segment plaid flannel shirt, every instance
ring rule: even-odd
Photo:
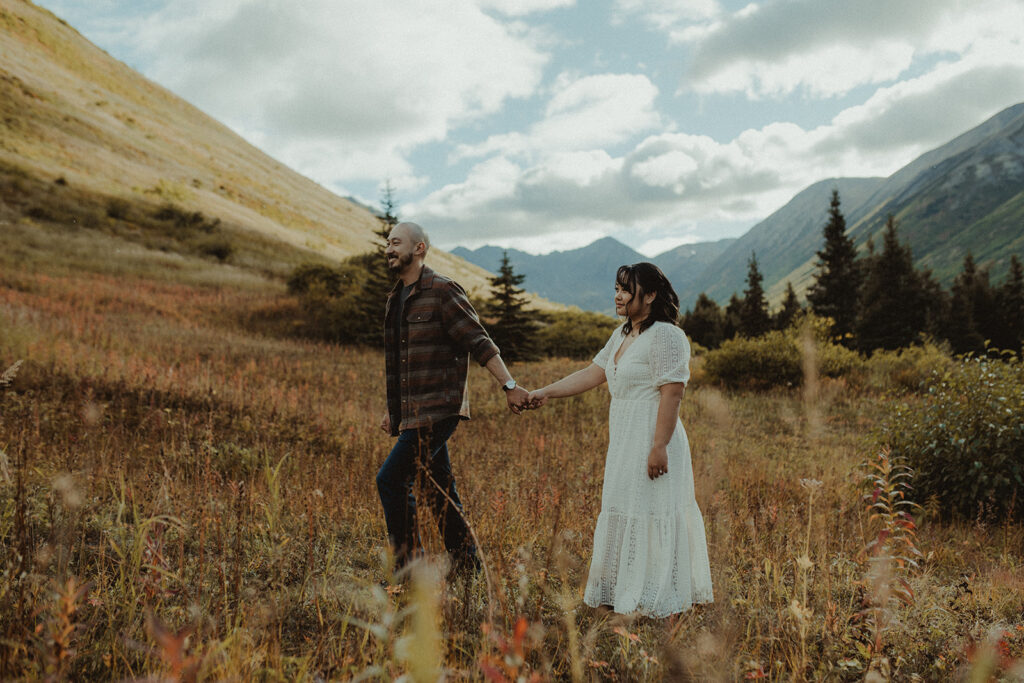
[[[457,415],[469,420],[468,363],[470,355],[482,366],[500,352],[481,324],[462,287],[452,280],[424,266],[419,279],[404,304],[400,332],[397,338],[393,311],[403,285],[400,280],[388,296],[385,312],[385,358],[388,412],[391,420],[391,433],[395,437],[403,430],[429,426],[442,419]]]

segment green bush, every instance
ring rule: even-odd
[[[229,239],[222,237],[213,237],[200,241],[197,247],[200,254],[214,258],[221,262],[227,261],[234,252],[234,247]]]
[[[969,358],[950,367],[932,384],[921,400],[903,402],[884,424],[881,439],[916,472],[914,480],[918,499],[929,501],[928,509],[939,509],[943,517],[1023,518],[1020,497],[1024,490],[1024,369],[1019,358],[1010,357],[1005,360]]]
[[[801,316],[787,329],[780,331],[771,331],[756,338],[736,337],[725,342],[718,348],[707,352],[704,356],[703,368],[704,377],[709,381],[733,388],[767,389],[772,387],[801,385],[804,377],[805,346],[810,345],[814,349],[818,375],[830,377],[843,377],[860,368],[863,362],[856,353],[830,341],[827,321],[809,314]]]
[[[923,344],[896,350],[876,350],[865,364],[864,382],[873,389],[903,393],[915,391],[926,391],[929,385],[951,367],[954,362],[948,350],[929,340]]]
[[[343,279],[343,275],[337,268],[323,264],[313,263],[305,263],[295,268],[287,281],[287,289],[290,294],[303,295],[311,291],[319,289],[324,295],[333,296],[340,296]]]
[[[590,359],[599,352],[619,323],[617,319],[597,313],[573,310],[546,316],[535,338],[538,353],[543,356],[568,358],[576,360]]]
[[[717,349],[710,351],[705,355],[703,369],[707,380],[732,388],[764,389],[776,386],[795,386],[801,383],[803,373],[800,350],[783,331],[771,331],[757,338],[735,337],[725,342]]]

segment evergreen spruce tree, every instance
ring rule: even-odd
[[[924,269],[918,272],[925,303],[925,319],[924,330],[927,335],[934,339],[946,339],[948,331],[947,323],[950,315],[950,297],[934,277],[930,269]]]
[[[813,283],[806,294],[811,310],[817,315],[833,319],[832,333],[835,337],[849,341],[857,318],[858,304],[857,293],[860,287],[862,277],[853,240],[846,233],[845,219],[840,209],[839,190],[833,189],[829,212],[829,218],[823,230],[824,244],[822,250],[817,252],[818,259]]]
[[[782,330],[789,327],[802,309],[791,283],[787,280],[787,286],[785,295],[780,309],[774,318],[774,325],[775,329]]]
[[[946,336],[954,352],[959,353],[980,353],[984,351],[986,338],[980,327],[975,303],[978,298],[976,291],[980,285],[980,276],[972,255],[969,251],[964,259],[961,272],[955,278],[951,288],[951,297]]]
[[[387,296],[394,285],[395,280],[387,267],[385,255],[387,240],[391,230],[398,222],[397,207],[390,181],[387,181],[383,190],[381,200],[382,213],[378,218],[379,224],[374,232],[378,237],[373,251],[349,258],[348,263],[357,267],[356,271],[360,274],[361,282],[355,283],[360,291],[358,307],[359,329],[363,330],[357,340],[361,343],[374,346],[383,346],[383,326],[384,304]]]
[[[748,263],[747,288],[744,292],[740,314],[740,333],[751,338],[761,335],[770,330],[771,322],[767,302],[763,288],[763,277],[758,268],[756,254],[752,253],[751,257]]]
[[[1013,350],[1020,353],[1024,342],[1024,270],[1019,259],[1015,255],[1011,257],[1010,268],[1006,281],[998,290],[996,298],[1000,315],[998,332],[993,341],[997,348]]]
[[[880,253],[871,255],[866,261],[865,279],[861,290],[859,313],[855,326],[856,344],[860,350],[869,352],[879,348],[894,349],[910,346],[925,329],[927,304],[921,277],[914,269],[911,249],[899,242],[896,221],[894,215],[889,215],[883,237],[883,246]]]
[[[688,310],[683,317],[682,327],[689,338],[707,348],[715,348],[720,345],[724,338],[723,332],[725,323],[723,313],[718,304],[702,292],[698,297],[692,312]]]
[[[723,322],[723,330],[722,335],[723,341],[731,339],[741,332],[741,320],[744,301],[734,291],[724,311]]]
[[[490,279],[492,300],[486,306],[486,315],[494,321],[488,327],[490,335],[499,348],[503,359],[507,361],[518,361],[534,359],[536,355],[535,335],[537,327],[537,316],[524,308],[527,302],[524,290],[519,287],[525,280],[525,275],[516,274],[505,250],[499,269],[498,275]]]

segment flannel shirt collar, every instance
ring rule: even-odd
[[[421,271],[420,276],[412,293],[415,293],[427,289],[432,289],[435,276],[435,272],[424,264]],[[399,293],[404,285],[401,279],[398,279],[391,291],[392,295]]]

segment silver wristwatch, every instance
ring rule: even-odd
[[[506,392],[510,391],[516,388],[518,383],[513,379],[509,379],[506,383],[502,385],[502,389]]]

